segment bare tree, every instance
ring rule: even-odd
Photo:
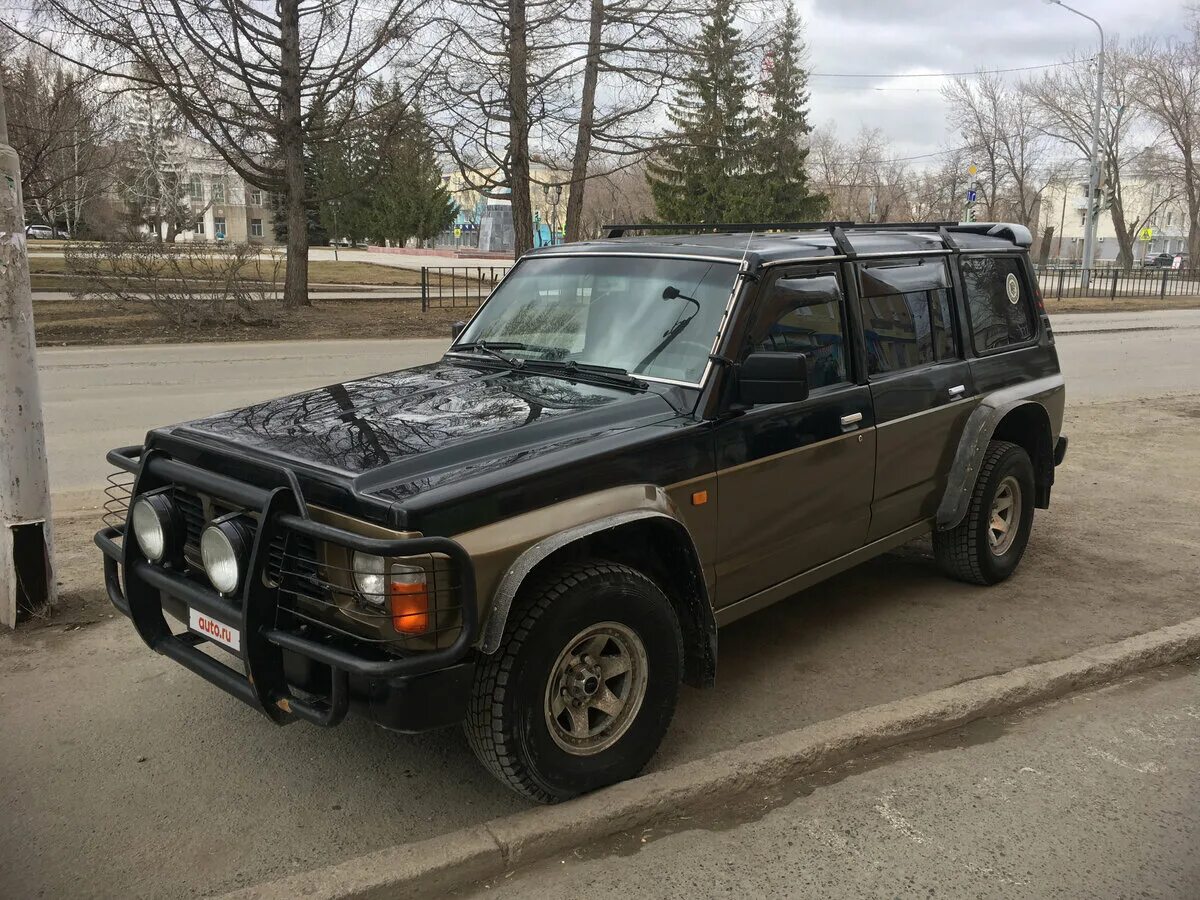
[[[1147,153],[1149,141],[1142,139],[1145,114],[1139,102],[1134,61],[1115,41],[1105,55],[1105,97],[1102,106],[1100,148],[1103,177],[1102,204],[1110,210],[1118,245],[1118,263],[1127,269],[1133,264],[1133,251],[1139,232],[1157,211],[1157,207],[1135,211],[1127,195],[1126,177],[1132,168],[1144,176],[1148,169]],[[1036,106],[1038,126],[1044,134],[1070,149],[1075,163],[1085,165],[1090,160],[1095,86],[1094,68],[1090,57],[1074,56],[1068,63],[1026,83],[1022,88]],[[1158,198],[1158,207],[1171,198],[1165,190]]]
[[[307,212],[312,200],[305,170],[306,152],[340,132],[346,123],[330,112],[339,98],[358,91],[375,75],[404,61],[401,54],[424,24],[435,0],[279,0],[272,4],[194,0],[37,0],[45,19],[27,29],[26,37],[41,42],[44,25],[58,28],[68,40],[62,46],[82,48],[71,55],[91,69],[161,90],[196,132],[251,186],[285,197],[288,240],[285,301],[288,306],[307,305]],[[423,63],[429,56],[424,52],[409,63]],[[10,31],[18,26],[0,21]]]
[[[1007,86],[999,75],[982,73],[972,78],[959,77],[952,80],[943,91],[949,110],[950,121],[958,128],[978,168],[978,178],[984,189],[984,206],[987,219],[1010,218],[1029,227],[1036,221],[1039,200],[1050,173],[1050,145],[1039,125],[1036,105],[1027,93]]]
[[[10,140],[21,161],[23,195],[29,218],[37,218],[49,224],[65,226],[70,234],[78,232],[86,210],[110,185],[114,152],[108,140],[115,118],[110,100],[97,88],[97,79],[64,64],[43,50],[27,45],[24,52],[6,54],[1,64],[8,90]]]
[[[858,221],[904,221],[911,217],[907,195],[909,174],[904,162],[895,153],[882,130],[863,126],[852,141],[841,141],[833,125],[829,123],[814,130],[810,140],[810,177],[813,187],[828,197],[830,218]]]
[[[558,61],[565,49],[566,9],[571,0],[482,0],[453,7],[443,65],[430,81],[430,97],[426,107],[439,132],[443,151],[452,159],[468,188],[486,198],[511,200],[517,255],[533,247],[533,215],[531,197],[531,136],[569,104],[566,80]]]
[[[1186,40],[1171,40],[1164,43],[1148,40],[1138,42],[1132,49],[1136,89],[1150,119],[1161,130],[1163,142],[1176,160],[1178,179],[1188,218],[1188,248],[1193,265],[1200,256],[1200,13],[1193,7],[1191,12],[1190,33]]]
[[[574,135],[569,193],[566,211],[566,241],[579,240],[584,228],[584,215],[589,179],[606,173],[590,171],[594,156],[602,157],[609,166],[627,166],[630,159],[645,158],[661,137],[653,120],[667,94],[685,70],[688,38],[698,18],[697,5],[686,0],[583,0],[573,5],[569,20],[584,14],[576,24],[580,42],[571,48],[576,54],[568,68],[581,68],[579,105],[572,105],[565,120],[566,132]]]

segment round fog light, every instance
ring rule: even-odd
[[[174,544],[174,534],[175,508],[166,495],[162,493],[154,493],[141,496],[134,502],[130,516],[132,530],[138,545],[147,559],[153,562],[160,562],[165,558],[168,548]]]
[[[203,531],[200,543],[201,558],[205,571],[214,587],[222,594],[231,594],[236,591],[242,579],[242,569],[250,548],[250,530],[237,516],[216,520]]]

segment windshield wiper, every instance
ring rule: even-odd
[[[632,375],[624,368],[579,362],[575,360],[556,360],[532,359],[526,361],[530,370],[549,370],[553,372],[560,372],[569,376],[582,376],[590,380],[600,380],[639,390],[647,389],[648,384]]]
[[[507,356],[498,351],[505,350],[524,350],[529,348],[524,343],[516,342],[491,342],[480,340],[452,346],[447,352],[451,353],[462,352],[482,352],[514,368],[520,368],[524,366],[525,360]]]

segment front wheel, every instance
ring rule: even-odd
[[[682,638],[671,602],[650,579],[630,567],[598,560],[556,567],[523,590],[509,617],[501,647],[479,665],[465,728],[471,748],[490,771],[513,790],[540,803],[557,802],[637,775],[656,751],[673,715],[682,671]]]
[[[1032,464],[1026,451],[1017,444],[1004,441],[991,441],[987,448],[966,514],[955,528],[934,533],[933,540],[936,560],[943,571],[951,577],[974,584],[991,585],[1008,578],[1019,564],[1028,542],[1033,521],[1035,496]]]

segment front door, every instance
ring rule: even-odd
[[[716,430],[718,505],[717,606],[727,606],[862,545],[868,529],[875,457],[875,443],[869,387],[854,383],[844,295],[837,267],[805,267],[782,271],[763,289],[741,358],[754,349],[805,354],[811,395],[800,403],[758,405],[721,423]]]
[[[877,462],[869,540],[880,539],[935,515],[965,422],[976,402],[969,365],[962,359],[946,260],[941,256],[861,263],[856,267],[869,382],[877,430]]]

